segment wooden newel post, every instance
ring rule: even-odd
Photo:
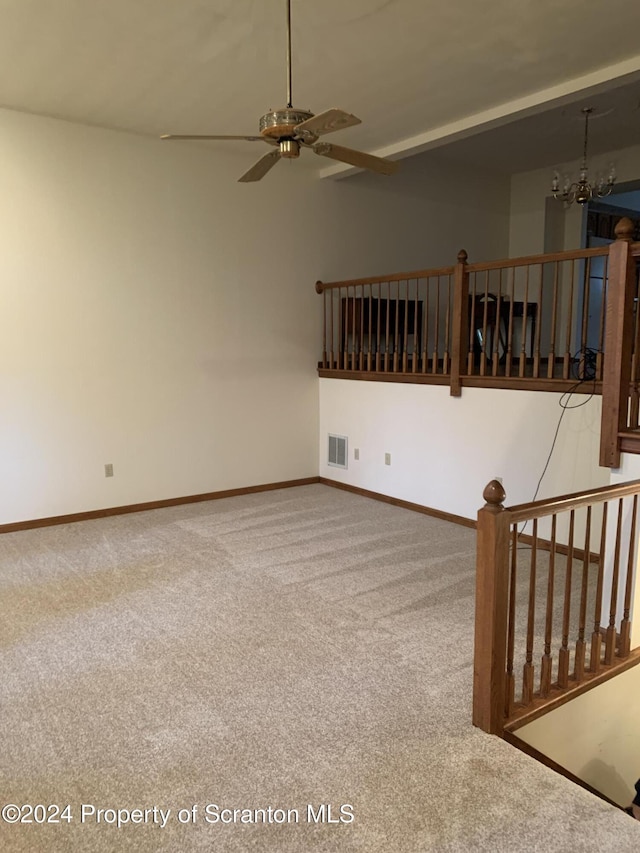
[[[462,248],[457,257],[454,274],[453,312],[452,329],[450,391],[451,396],[461,396],[461,384],[460,377],[465,373],[469,338],[468,317],[468,310],[469,276],[467,266],[467,252]]]
[[[509,515],[503,505],[506,495],[501,483],[493,479],[486,487],[483,493],[486,504],[478,513],[477,524],[477,546],[473,710],[473,724],[489,733],[502,734],[505,715],[507,626],[508,605]]]
[[[620,467],[620,454],[618,433],[627,426],[627,415],[631,369],[635,286],[635,264],[630,248],[633,235],[633,223],[626,217],[620,220],[615,228],[616,240],[609,248],[609,278],[607,292],[603,379],[602,386],[602,411],[600,457],[600,465],[604,467]]]

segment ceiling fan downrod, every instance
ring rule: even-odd
[[[287,6],[287,107],[292,109],[292,79],[291,46],[291,0],[286,0]]]

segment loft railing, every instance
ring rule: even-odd
[[[323,294],[323,351],[321,367],[329,371],[405,374],[439,377],[449,375],[451,355],[453,294],[453,266],[441,269],[423,270],[375,278],[316,284],[317,291]]]
[[[605,345],[605,314],[609,284],[609,249],[605,247],[468,265],[466,252],[460,251],[455,266],[361,279],[325,283],[318,281],[315,288],[323,297],[323,343],[320,375],[349,375],[354,378],[378,378],[451,385],[451,394],[459,395],[463,384],[537,388],[566,387],[587,379],[598,383],[602,380]]]
[[[473,723],[488,732],[499,734],[566,700],[572,694],[640,660],[640,649],[631,651],[631,609],[635,575],[638,501],[640,481],[504,508],[505,491],[495,479],[484,490],[485,505],[478,513]]]
[[[462,249],[454,266],[384,276],[316,284],[316,291],[323,296],[323,342],[319,376],[387,380],[449,385],[452,396],[460,396],[464,385],[554,391],[575,390],[585,382],[589,393],[603,394],[600,465],[619,468],[621,451],[640,452],[640,243],[632,243],[634,224],[624,217],[615,228],[616,240],[608,247],[562,252],[487,263],[467,263],[467,253]]]

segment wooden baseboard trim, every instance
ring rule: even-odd
[[[389,496],[383,494],[322,477],[319,477],[319,482],[323,484],[362,496],[370,498],[396,506],[467,527],[472,529],[476,529],[476,521],[459,515],[449,513],[411,502]]]
[[[504,732],[503,739],[535,760],[583,788],[604,801],[617,808],[623,810],[623,807],[618,804],[564,767],[515,735],[510,732]]]
[[[312,477],[206,493],[195,495],[165,499],[123,506],[111,507],[102,509],[64,515],[4,524],[0,525],[0,534],[96,519],[112,516],[213,500],[256,493],[319,483],[321,479],[317,476]]]

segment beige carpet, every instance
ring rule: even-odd
[[[507,745],[471,727],[474,531],[318,485],[0,536],[2,804],[71,806],[65,814],[35,808],[31,823],[0,823],[0,851],[366,851],[639,851],[640,824]],[[223,809],[240,809],[234,823],[213,822]]]

